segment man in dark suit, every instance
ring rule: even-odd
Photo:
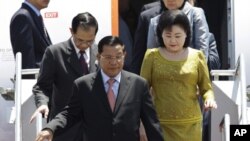
[[[72,21],[72,27],[70,29],[72,36],[69,40],[50,46],[46,50],[42,62],[37,82],[33,88],[33,92],[35,96],[35,101],[38,108],[34,113],[31,118],[31,123],[38,113],[43,113],[45,117],[49,121],[55,117],[66,105],[72,95],[72,85],[74,80],[79,77],[89,73],[97,71],[96,57],[97,51],[97,47],[93,44],[98,30],[98,24],[95,18],[89,13],[85,12],[86,13],[81,13],[75,16]],[[64,133],[59,135],[55,134],[54,141],[76,141],[81,140],[82,134],[81,121],[77,124],[68,130]],[[85,52],[85,55],[80,53]]]
[[[134,39],[134,46],[132,54],[133,54],[132,63],[130,69],[130,71],[135,73],[138,74],[140,73],[140,70],[143,58],[147,48],[146,46],[147,43],[148,29],[150,21],[150,19],[158,15],[163,12],[166,8],[165,4],[164,4],[163,0],[161,0],[154,3],[154,7],[148,9],[144,11],[140,14]],[[142,11],[144,9],[143,7]]]
[[[219,54],[218,53],[216,41],[214,36],[213,33],[209,33],[209,51],[208,62],[208,66],[209,70],[216,70],[220,69],[221,66]]]
[[[22,53],[22,69],[38,68],[40,67],[40,63],[41,61],[46,48],[50,45],[52,44],[49,35],[46,30],[42,20],[42,16],[40,12],[40,10],[46,8],[48,5],[50,1],[48,0],[27,0],[22,3],[22,4],[21,8],[14,14],[11,20],[10,27],[10,35],[12,47],[14,55],[18,52]]]
[[[124,58],[126,54],[124,45],[118,37],[111,36],[107,36],[100,40],[98,47],[98,52],[97,56],[101,69],[97,72],[78,78],[73,85],[73,95],[68,105],[50,122],[44,128],[37,136],[36,141],[41,141],[45,139],[51,140],[53,135],[65,128],[69,128],[78,121],[83,120],[84,125],[83,127],[84,141],[140,141],[139,132],[140,118],[144,125],[147,135],[148,141],[163,141],[163,137],[159,122],[153,105],[152,100],[147,83],[143,78],[135,74],[122,70],[124,63]]]

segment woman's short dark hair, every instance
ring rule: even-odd
[[[189,46],[191,37],[191,30],[190,23],[188,18],[185,14],[185,13],[180,10],[167,10],[160,15],[157,27],[157,36],[159,40],[160,46],[160,47],[164,47],[165,46],[163,41],[162,34],[165,29],[171,31],[171,30],[174,25],[178,25],[179,26],[183,29],[187,36],[183,47],[185,48]]]
[[[76,33],[78,27],[82,27],[83,29],[87,30],[91,27],[95,27],[96,28],[95,35],[98,31],[98,23],[94,16],[87,12],[83,12],[85,13],[80,13],[75,16],[72,21],[72,26],[71,24],[73,32]]]
[[[124,44],[119,38],[120,37],[114,36],[106,36],[104,37],[99,41],[98,46],[98,52],[100,55],[103,51],[103,47],[106,45],[113,46],[119,45],[124,46]],[[125,47],[124,47],[123,52],[125,51]]]

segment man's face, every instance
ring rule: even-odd
[[[100,65],[105,74],[109,76],[110,77],[114,77],[119,74],[119,72],[123,69],[124,63],[124,58],[126,54],[124,51],[123,53],[124,47],[125,46],[117,45],[114,46],[104,45],[102,53],[97,55],[98,60],[100,63]]]
[[[173,10],[177,9],[181,7],[184,1],[185,0],[163,0],[163,1],[165,5],[169,10]]]
[[[91,27],[87,30],[80,27],[78,27],[76,33],[73,32],[71,28],[71,33],[75,44],[77,48],[81,50],[85,50],[90,47],[91,47],[94,42],[96,34],[95,31],[96,33],[96,27]]]
[[[50,0],[28,0],[28,2],[29,2],[33,5],[38,9],[40,10],[48,7],[48,3],[49,5]]]

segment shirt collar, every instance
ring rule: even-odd
[[[77,55],[79,55],[79,53],[80,49],[76,47],[76,46],[73,40],[73,37],[71,37],[71,41],[73,45]],[[88,56],[90,56],[90,48],[88,48],[85,50],[85,54]]]
[[[102,69],[101,68],[101,73],[103,80],[104,85],[106,83],[108,83],[106,82],[110,79],[112,79],[104,73]],[[121,72],[116,76],[112,78],[116,80],[116,82],[120,83],[121,77]]]
[[[39,10],[37,8],[27,1],[24,1],[24,3],[30,7],[36,14],[38,16],[42,15],[41,14]]]

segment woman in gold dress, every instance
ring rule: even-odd
[[[204,109],[207,110],[218,107],[214,99],[214,94],[212,88],[207,65],[203,52],[189,47],[190,38],[191,34],[189,21],[186,15],[181,10],[167,10],[159,17],[159,23],[157,27],[157,34],[161,44],[159,48],[148,49],[144,58],[141,70],[141,76],[147,80],[152,89],[154,96],[154,102],[164,135],[166,141],[202,141],[202,116],[198,100],[197,91],[203,97],[204,103]]]

